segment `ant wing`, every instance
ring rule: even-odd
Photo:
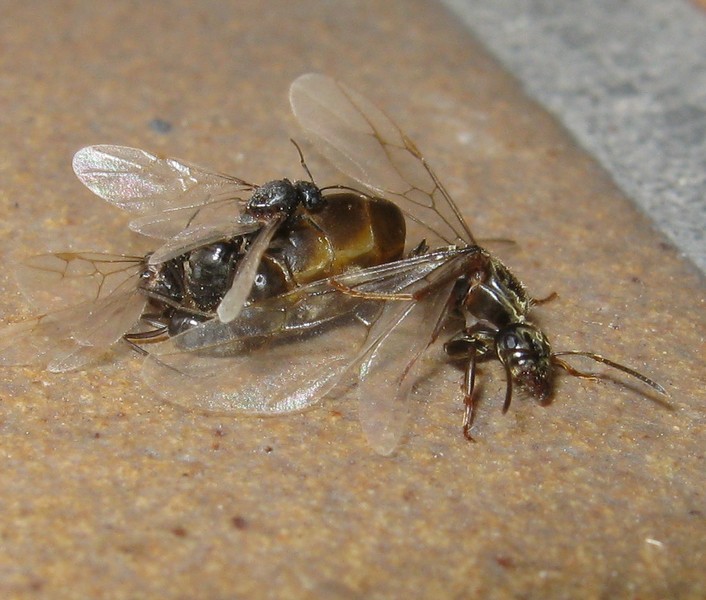
[[[445,249],[351,272],[305,285],[285,294],[266,299],[244,306],[238,317],[227,323],[219,319],[211,319],[185,331],[160,345],[163,354],[207,352],[212,355],[227,355],[232,347],[236,348],[245,341],[250,345],[256,340],[272,340],[303,335],[320,326],[326,326],[347,315],[359,315],[359,311],[378,309],[389,300],[396,304],[395,294],[412,294],[429,287],[432,275],[436,272],[444,273],[448,277],[456,277],[466,269],[472,269],[471,261],[483,254],[477,247],[459,249]],[[373,319],[364,319],[369,325]]]
[[[248,299],[262,259],[273,237],[285,219],[284,214],[263,224],[258,222],[238,223],[228,223],[224,225],[201,226],[191,227],[181,232],[154,252],[149,259],[149,264],[158,264],[174,258],[196,248],[237,236],[257,232],[245,255],[235,272],[231,286],[222,299],[217,310],[218,318],[225,324],[236,318]]]
[[[286,215],[281,215],[268,222],[260,229],[237,268],[231,286],[222,299],[217,309],[217,315],[221,322],[228,323],[237,318],[250,295],[263,255],[268,248],[273,237],[286,218]]]
[[[137,287],[142,259],[116,255],[103,255],[95,253],[66,253],[38,255],[26,260],[18,274],[22,290],[34,304],[47,310],[43,315],[9,324],[0,329],[0,363],[4,365],[43,364],[51,371],[65,371],[78,368],[101,355],[139,322],[147,300]],[[58,308],[62,299],[64,308]]]
[[[396,273],[393,268],[370,287],[370,282],[356,282],[353,274],[347,282],[357,294],[368,288],[370,294],[399,288],[411,294],[412,300],[408,302],[388,302],[384,308],[383,315],[373,324],[359,369],[358,401],[361,426],[370,445],[380,454],[389,455],[396,447],[403,433],[408,416],[408,401],[412,386],[417,377],[418,358],[434,339],[447,313],[454,286],[460,274],[482,269],[485,256],[476,246],[460,249],[448,249],[397,262],[419,262],[413,271]],[[382,267],[394,266],[395,262]]]
[[[37,255],[26,258],[17,267],[15,275],[21,291],[37,312],[45,313],[58,311],[69,306],[94,303],[116,291],[135,287],[135,277],[142,267],[143,258],[123,255],[86,252],[62,252]]]
[[[144,235],[163,239],[167,239],[195,222],[218,222],[217,216],[227,215],[229,220],[236,220],[242,209],[242,202],[238,195],[244,192],[251,192],[256,186],[238,178],[211,172],[200,167],[171,158],[161,158],[140,149],[113,145],[97,145],[83,148],[76,153],[73,159],[73,169],[80,181],[94,193],[117,207],[139,215],[130,224],[130,228]]]
[[[190,251],[204,246],[255,232],[263,226],[259,222],[245,223],[231,222],[219,225],[198,225],[192,226],[180,232],[157,249],[149,256],[148,263],[154,265],[169,261]]]
[[[243,337],[228,344],[219,344],[210,349],[196,352],[179,350],[163,353],[157,350],[146,357],[142,371],[143,379],[156,393],[167,401],[187,408],[219,413],[243,412],[250,414],[270,415],[301,411],[313,405],[336,385],[348,369],[355,354],[367,336],[367,326],[361,321],[354,319],[338,319],[337,328],[324,325],[308,326],[302,333],[282,330],[271,336],[250,337],[250,333],[270,330],[274,325],[267,317],[272,316],[277,324],[284,326],[282,312],[254,314],[264,320],[253,320],[252,306],[245,306],[239,317],[227,325],[239,324]],[[307,338],[304,347],[300,346],[302,336]]]
[[[418,359],[433,339],[435,331],[446,314],[451,293],[455,279],[433,287],[419,302],[388,303],[381,318],[373,326],[369,338],[374,341],[364,355],[359,370],[359,384],[357,389],[359,417],[363,431],[368,442],[379,454],[388,455],[392,453],[402,437],[408,417],[408,401],[413,383],[417,378]]]
[[[216,317],[155,346],[143,364],[143,378],[153,390],[167,401],[190,408],[223,413],[277,414],[303,410],[315,403],[333,388],[350,366],[366,337],[371,319],[379,313],[380,304],[335,291],[325,280],[304,286],[291,293],[244,306],[236,318],[226,324]]]
[[[215,196],[205,204],[185,206],[148,214],[132,219],[129,224],[130,229],[146,236],[163,240],[172,238],[185,229],[191,229],[199,227],[208,227],[214,224],[237,221],[243,210],[245,203],[241,198],[233,196],[232,192],[223,190],[222,194]]]
[[[414,144],[386,114],[365,98],[337,81],[322,75],[310,73],[298,77],[290,86],[290,101],[293,112],[306,134],[328,160],[338,169],[363,185],[377,195],[381,195],[396,203],[410,219],[419,223],[444,244],[465,245],[474,244],[473,236],[455,204],[435,174]]]
[[[360,377],[368,390],[377,385],[383,386],[361,410],[368,431],[372,431],[372,421],[383,418],[391,428],[402,426],[396,419],[400,412],[385,405],[383,396],[389,393],[401,406],[407,396],[411,374],[405,379],[398,370],[384,377],[385,367],[407,367],[430,340],[428,322],[437,320],[447,301],[438,304],[461,270],[466,270],[476,254],[469,249],[449,249],[349,273],[303,286],[292,292],[245,306],[237,318],[226,324],[215,318],[159,344],[144,362],[143,376],[148,385],[168,401],[191,408],[223,413],[236,412],[274,414],[303,410],[315,404],[333,388],[347,372],[363,361],[367,366]],[[370,432],[369,437],[376,450],[389,452],[390,436]],[[420,300],[400,302],[384,298],[399,293],[420,294]],[[410,348],[397,346],[406,343],[413,332],[419,337]],[[412,306],[409,313],[396,318],[398,306]],[[387,359],[393,352],[402,352],[400,358],[388,363]],[[397,393],[397,381],[407,386]]]

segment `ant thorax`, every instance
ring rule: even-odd
[[[532,301],[524,286],[501,261],[484,251],[487,255],[487,266],[482,272],[469,277],[468,286],[465,296],[461,302],[461,307],[467,326],[478,321],[484,321],[498,330],[511,324],[524,322],[532,305]]]

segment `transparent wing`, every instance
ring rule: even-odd
[[[140,271],[143,259],[139,257],[111,254],[80,252],[64,252],[58,253],[36,255],[23,260],[17,267],[15,275],[21,291],[37,312],[46,313],[61,310],[74,305],[96,302],[117,290],[125,288],[133,289],[135,275]]]
[[[460,249],[451,248],[397,262],[405,268],[396,268],[396,263],[375,267],[374,281],[355,281],[356,274],[348,275],[346,283],[352,291],[372,293],[406,292],[413,297],[410,302],[387,302],[380,318],[374,323],[360,361],[358,397],[361,426],[370,444],[379,453],[385,455],[392,453],[402,436],[408,416],[408,398],[417,374],[416,369],[418,358],[432,340],[432,334],[446,314],[454,285],[461,274],[483,273],[488,257],[487,253],[478,247],[467,247]]]
[[[0,329],[0,364],[6,366],[36,364],[44,365],[49,371],[60,372],[76,369],[102,356],[131,329],[138,323],[146,303],[146,297],[135,290],[111,295],[92,305],[82,305],[19,322],[7,324]]]
[[[221,196],[215,197],[208,204],[187,206],[169,209],[159,212],[146,214],[131,220],[129,224],[130,229],[148,237],[167,240],[177,235],[185,229],[191,229],[199,227],[206,227],[217,224],[238,222],[239,217],[242,213],[245,201],[240,198],[233,197],[231,191],[223,191]]]
[[[280,336],[260,344],[254,340],[250,345],[245,339],[233,349],[233,354],[226,357],[213,356],[202,352],[178,352],[171,354],[149,354],[143,365],[143,378],[150,387],[165,400],[188,408],[227,413],[242,412],[253,414],[278,414],[302,410],[314,404],[332,389],[348,369],[355,354],[367,336],[367,328],[363,322],[351,320],[334,328],[320,326],[309,329],[305,345],[301,345],[301,336]]]
[[[319,74],[306,74],[297,78],[290,87],[290,100],[293,112],[306,134],[328,160],[337,168],[375,193],[393,201],[413,220],[421,224],[445,244],[465,245],[474,243],[473,236],[455,204],[415,145],[386,114],[365,98],[337,81]]]
[[[30,258],[22,266],[19,277],[23,291],[44,313],[37,317],[5,325],[0,331],[0,365],[43,364],[51,371],[64,371],[77,368],[102,355],[139,321],[147,301],[137,288],[142,261],[138,258],[90,253],[60,253],[42,255]]]
[[[385,304],[397,307],[399,302],[370,296],[376,294],[414,293],[430,285],[455,280],[459,271],[475,259],[474,253],[467,249],[434,253],[435,257],[415,257],[341,276],[336,279],[316,282],[290,293],[245,306],[239,316],[228,324],[214,319],[172,338],[154,350],[145,360],[143,374],[147,384],[168,401],[188,407],[220,412],[238,411],[252,413],[273,414],[304,409],[321,399],[371,348],[370,326],[376,322],[375,334],[378,338],[397,324],[392,319],[378,320]],[[391,350],[394,343],[390,341],[379,347],[378,356]],[[410,332],[420,322],[415,310],[414,323],[404,331]],[[377,372],[378,363],[374,361],[371,370]],[[424,299],[424,307],[433,300]],[[392,338],[397,343],[403,335]],[[434,294],[434,299],[447,291]]]
[[[287,216],[283,215],[268,222],[262,226],[239,265],[234,275],[233,283],[222,299],[217,309],[218,318],[224,323],[228,323],[234,320],[240,313],[249,296],[263,256],[275,234]]]
[[[156,349],[157,354],[204,353],[214,356],[228,356],[245,348],[251,348],[261,342],[266,345],[279,339],[287,339],[299,336],[308,336],[310,331],[326,326],[344,316],[362,310],[369,303],[363,298],[339,293],[326,285],[312,285],[309,292],[288,294],[245,306],[236,319],[224,324],[220,319],[214,318],[171,338]]]
[[[380,454],[389,455],[395,448],[403,435],[408,416],[408,399],[417,374],[415,367],[421,354],[431,341],[433,332],[446,311],[455,280],[434,287],[421,301],[404,303],[400,306],[390,303],[385,307],[385,314],[374,324],[370,337],[374,342],[362,360],[359,373],[358,397],[359,417],[363,431],[370,445]]]
[[[170,239],[151,254],[148,260],[149,264],[154,265],[162,263],[177,257],[197,248],[235,237],[255,232],[263,226],[256,222],[244,224],[240,223],[228,222],[223,224],[211,225],[200,225],[192,226],[180,232]]]
[[[447,277],[457,277],[464,273],[470,274],[475,271],[479,271],[488,263],[489,255],[478,246],[468,246],[461,248],[451,247],[434,251],[427,254],[412,257],[332,277],[329,281],[334,283],[334,287],[347,289],[351,293],[366,295],[393,295],[402,293],[411,294],[419,294],[421,288],[428,288],[432,280],[428,279],[435,273]]]
[[[76,311],[74,321],[69,321],[65,330],[69,335],[60,339],[48,356],[47,369],[54,372],[61,372],[76,369],[104,355],[113,345],[122,340],[124,334],[133,329],[140,320],[147,303],[147,297],[135,289],[112,294],[91,306],[89,311],[81,315]],[[70,341],[70,348],[68,352],[62,348]]]
[[[67,313],[50,315],[8,324],[0,327],[0,366],[39,365],[52,371],[60,372],[78,368],[90,361],[100,358],[108,349],[84,346],[74,340],[62,325],[61,318],[75,319],[78,315]]]
[[[80,181],[97,195],[120,208],[140,215],[129,224],[132,229],[146,235],[166,239],[192,224],[195,220],[216,222],[213,215],[206,216],[201,213],[232,213],[229,218],[236,220],[242,207],[239,196],[242,192],[254,190],[255,186],[241,179],[208,171],[200,167],[171,158],[161,158],[140,149],[111,145],[98,145],[84,148],[76,153],[73,160],[73,169]]]
[[[211,319],[172,338],[163,347],[168,352],[208,351],[217,354],[225,354],[231,346],[255,339],[285,337],[301,333],[332,322],[342,315],[353,314],[365,307],[380,307],[387,297],[402,293],[412,294],[429,285],[428,277],[437,272],[453,278],[465,270],[473,269],[475,263],[483,264],[486,256],[478,247],[442,250],[348,273],[302,286],[291,292],[245,306],[237,318],[226,324],[219,319]]]

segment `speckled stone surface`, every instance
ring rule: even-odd
[[[349,392],[336,393],[313,411],[281,418],[207,416],[160,403],[139,383],[137,358],[72,374],[56,375],[25,368],[3,369],[0,387],[0,596],[4,598],[700,598],[706,595],[706,553],[704,355],[704,283],[548,115],[524,98],[519,88],[439,5],[422,1],[304,2],[179,2],[27,2],[5,5],[0,23],[0,207],[0,252],[6,262],[46,249],[140,252],[150,245],[127,230],[125,215],[90,195],[70,173],[72,152],[86,144],[117,143],[153,149],[257,181],[301,173],[287,136],[297,133],[285,97],[290,80],[312,69],[340,77],[385,107],[425,151],[479,237],[511,237],[520,245],[504,257],[538,298],[556,290],[559,298],[535,311],[556,348],[591,349],[636,367],[663,383],[673,397],[668,408],[635,385],[597,384],[561,376],[550,408],[520,400],[502,417],[503,377],[496,365],[482,367],[482,403],[472,446],[461,437],[460,371],[442,362],[441,349],[431,347],[415,397],[409,432],[393,457],[377,457],[364,443]],[[1,274],[3,316],[27,312],[7,268]],[[320,162],[311,159],[320,180],[328,177]]]
[[[554,114],[581,145],[603,165],[619,186],[702,271],[706,272],[706,82],[706,11],[693,0],[621,0],[578,0],[560,3],[548,0],[443,0],[522,84],[527,93]]]

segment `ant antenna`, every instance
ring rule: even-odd
[[[308,167],[304,158],[303,152],[298,144],[294,139],[290,138],[290,142],[293,144],[296,149],[300,159],[300,163],[303,168],[306,172],[311,182],[316,183],[311,172]]]
[[[333,185],[327,186],[320,188],[321,191],[334,189],[339,190],[344,190],[353,192],[360,195],[368,196],[369,195],[359,189],[349,186],[342,184]]]
[[[290,141],[296,149],[299,156],[301,165],[308,175],[311,182],[316,183],[314,178],[306,162],[300,146],[294,139],[290,138]],[[338,190],[345,190],[357,193],[358,194],[365,194],[356,188],[342,184],[338,184],[336,185],[332,185],[319,188],[320,191],[335,189]]]
[[[644,375],[628,367],[610,360],[596,353],[579,351],[564,351],[552,354],[552,362],[572,375],[583,378],[594,379],[599,379],[596,375],[580,371],[570,366],[570,365],[557,357],[561,356],[565,356],[569,355],[586,357],[598,362],[605,364],[615,369],[623,372],[637,379],[655,390],[666,397],[671,397],[661,385]]]

